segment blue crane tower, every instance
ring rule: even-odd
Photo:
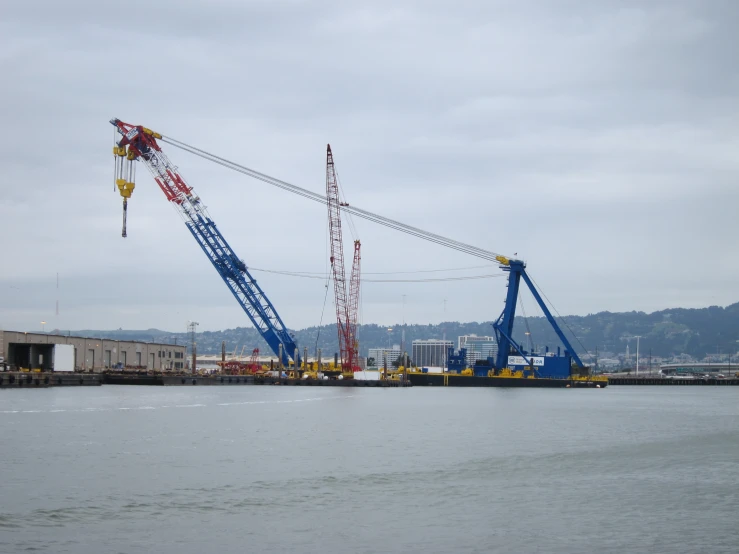
[[[510,367],[533,368],[539,376],[554,377],[568,377],[571,372],[571,363],[573,359],[579,368],[584,368],[584,365],[551,313],[525,269],[525,264],[522,260],[512,259],[500,255],[495,258],[500,264],[501,269],[509,273],[507,292],[504,309],[499,317],[493,324],[498,346],[498,350],[495,365],[497,369]],[[565,347],[564,355],[535,357],[512,338],[515,315],[521,279],[525,282],[551,326]],[[516,353],[520,356],[510,356]]]

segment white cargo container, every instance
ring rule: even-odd
[[[53,371],[58,372],[74,372],[74,346],[65,344],[55,344],[53,352]]]

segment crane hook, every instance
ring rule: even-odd
[[[126,227],[127,205],[127,200],[125,197],[123,200],[123,218],[122,233],[122,237],[125,238],[127,237]]]

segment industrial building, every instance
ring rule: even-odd
[[[412,344],[412,360],[417,367],[446,367],[447,363],[448,349],[453,346],[453,342],[448,340],[431,339],[425,340],[414,340]]]
[[[41,333],[32,333],[0,330],[0,355],[7,367],[52,370],[54,362],[53,357],[54,345],[65,344],[74,346],[74,359],[75,371],[98,371],[115,367],[123,367],[153,370],[182,370],[185,366],[185,345],[178,345],[71,336]]]

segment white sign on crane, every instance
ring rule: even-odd
[[[526,366],[530,365],[523,356],[508,356],[508,366]],[[531,365],[539,367],[544,367],[544,357],[530,357],[529,360],[531,360]]]

